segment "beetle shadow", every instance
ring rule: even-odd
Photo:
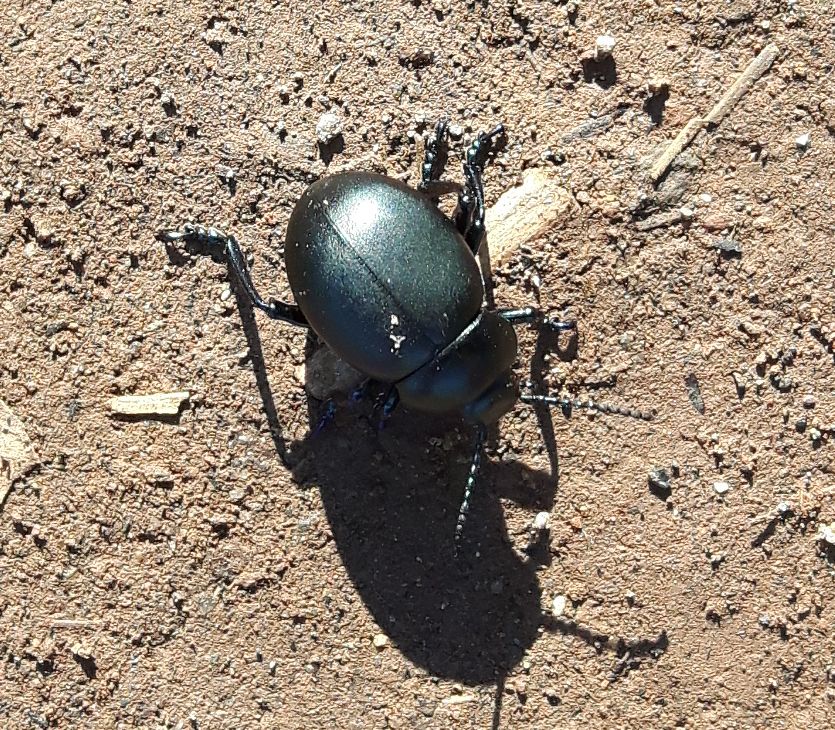
[[[516,666],[537,637],[542,622],[541,592],[536,573],[543,543],[528,544],[528,537],[508,536],[500,498],[510,498],[536,510],[550,511],[554,503],[555,481],[550,474],[517,463],[484,458],[458,557],[453,555],[455,522],[467,475],[474,437],[460,422],[399,409],[379,432],[369,405],[340,403],[333,423],[298,446],[304,455],[293,471],[298,482],[319,488],[335,544],[350,578],[379,627],[409,660],[434,675],[472,685],[495,682]],[[311,432],[319,420],[320,404],[310,400]]]

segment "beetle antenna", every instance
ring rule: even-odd
[[[546,395],[530,394],[523,394],[518,398],[523,402],[531,404],[542,403],[552,406],[559,406],[565,415],[570,416],[572,409],[587,409],[609,414],[626,416],[647,421],[654,420],[654,413],[637,409],[597,402],[590,399],[586,400],[572,399]]]
[[[483,425],[478,428],[475,447],[462,501],[459,508],[454,537],[454,556],[458,557],[464,527],[470,508],[470,504],[472,493],[479,470],[484,446],[487,435],[487,428]]]

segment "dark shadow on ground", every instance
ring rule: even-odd
[[[384,632],[409,659],[434,675],[470,684],[495,682],[517,664],[536,638],[541,621],[541,598],[534,563],[511,548],[498,495],[526,502],[533,510],[551,510],[557,481],[549,474],[536,471],[518,463],[498,463],[489,458],[485,461],[466,527],[460,556],[453,557],[454,525],[468,469],[472,443],[468,429],[455,419],[443,420],[399,409],[380,433],[366,404],[349,405],[342,402],[333,423],[302,446],[304,456],[293,472],[300,481],[315,483],[320,491],[337,549],[361,597]],[[318,421],[318,407],[311,407],[311,422]],[[457,428],[462,438],[448,438]]]

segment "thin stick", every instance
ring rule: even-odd
[[[81,619],[54,619],[51,623],[51,628],[65,628],[69,629],[78,628],[88,628],[98,626],[98,621],[93,621]]]
[[[706,117],[691,119],[679,133],[652,167],[650,173],[651,179],[655,183],[664,175],[672,162],[695,138],[704,126],[711,124],[719,124],[755,83],[770,67],[779,54],[779,49],[774,43],[764,48],[758,56],[750,62],[746,68],[711,110]]]
[[[650,173],[653,183],[657,183],[660,178],[664,175],[672,162],[695,138],[706,123],[704,119],[700,118],[696,118],[690,120],[669,145],[653,166]]]

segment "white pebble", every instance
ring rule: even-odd
[[[566,596],[562,595],[558,595],[553,599],[552,606],[553,615],[558,617],[563,615],[565,611],[567,604],[567,600]]]
[[[539,531],[543,531],[549,528],[549,513],[544,511],[538,513],[535,518],[533,524],[534,529]]]
[[[711,203],[713,199],[712,195],[705,193],[704,193],[699,196],[700,201],[705,204],[709,204]]]
[[[809,149],[811,145],[811,135],[808,133],[804,133],[796,138],[795,141],[797,148],[804,151]]]
[[[616,39],[609,35],[602,35],[597,38],[595,43],[596,57],[599,60],[611,56],[616,44]]]
[[[831,545],[835,545],[835,522],[831,523],[833,524],[820,526],[818,534],[818,538]]]
[[[384,648],[388,645],[389,641],[388,637],[384,634],[380,633],[375,635],[373,639],[373,643],[374,647],[381,651]]]
[[[679,209],[679,212],[682,218],[682,219],[689,220],[693,218],[694,214],[694,210],[690,207],[684,206]]]
[[[722,495],[726,493],[730,490],[730,484],[725,481],[718,481],[713,483],[713,488],[716,493]]]
[[[323,145],[327,145],[342,134],[343,130],[342,118],[337,114],[333,112],[327,112],[322,114],[316,125],[316,133],[318,141]]]

